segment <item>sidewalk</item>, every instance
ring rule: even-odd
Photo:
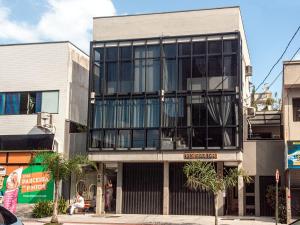
[[[111,225],[120,225],[124,224],[129,225],[175,225],[179,224],[184,225],[214,225],[214,217],[210,216],[186,216],[164,215],[149,215],[123,214],[117,215],[115,214],[99,216],[92,214],[88,214],[82,215],[59,215],[59,221],[66,224],[88,224]],[[260,217],[239,217],[241,218],[233,217],[219,217],[219,225],[274,225],[275,223],[272,218]],[[29,224],[31,222],[37,222],[42,223],[49,222],[50,218],[37,219],[25,218],[23,220],[25,224]]]
[[[214,225],[214,216],[204,216],[162,215],[151,215],[129,214],[108,214],[104,215],[86,214],[76,214],[71,216],[69,215],[59,215],[59,221],[67,225],[72,224],[77,224],[84,225],[82,224],[117,225],[182,225]],[[275,223],[274,219],[269,217],[219,217],[219,225],[274,225]],[[34,205],[23,205],[19,204],[17,208],[17,216],[23,221],[25,225],[40,225],[50,221],[50,218],[45,218],[37,219],[31,218],[31,213]]]

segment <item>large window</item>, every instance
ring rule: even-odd
[[[183,38],[173,39],[170,43],[163,40],[157,40],[133,42],[121,42],[112,44],[105,44],[100,48],[95,48],[94,52],[93,75],[93,89],[97,95],[120,93],[124,94],[145,92],[150,93],[156,92],[162,89],[166,92],[184,92],[192,90],[197,91],[234,90],[238,86],[237,79],[239,63],[238,62],[238,39],[231,39],[219,37]]]
[[[236,91],[239,84],[240,59],[238,54],[240,46],[237,35],[221,36],[164,38],[160,39],[123,41],[107,43],[98,43],[94,51],[93,76],[91,88],[96,94],[96,101],[92,106],[91,119],[90,147],[99,149],[134,150],[151,150],[156,149],[169,150],[206,149],[239,149],[239,134],[242,130],[239,123],[239,95]]]
[[[300,98],[294,98],[293,101],[293,121],[300,121]]]
[[[29,114],[34,114],[39,112],[58,113],[59,93],[58,91],[46,91],[42,92],[18,92],[4,93],[0,93],[0,115],[8,115]]]

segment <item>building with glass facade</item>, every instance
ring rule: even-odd
[[[259,215],[259,179],[259,174],[267,175],[271,174],[263,166],[253,170],[262,161],[256,160],[256,149],[272,148],[276,145],[258,145],[256,140],[248,140],[248,128],[246,110],[250,105],[250,76],[249,71],[250,59],[239,7],[121,16],[94,18],[93,37],[91,44],[90,87],[88,125],[88,152],[90,160],[98,162],[99,172],[97,179],[97,213],[112,211],[119,213],[213,215],[213,195],[206,191],[192,191],[186,188],[182,168],[185,162],[196,159],[214,162],[217,170],[221,176],[231,167],[245,168],[256,181],[246,187],[241,178],[237,187],[227,191],[219,198],[220,206],[219,211],[221,215]],[[106,198],[102,197],[109,182],[113,185],[112,205],[108,207]],[[262,156],[262,160],[273,154],[268,149],[266,154]]]

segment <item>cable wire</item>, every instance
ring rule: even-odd
[[[286,52],[290,45],[293,40],[299,31],[300,30],[300,26],[299,25],[296,31],[288,43],[284,51],[277,61],[276,62],[272,67],[265,78],[263,80],[258,86],[256,89],[257,90],[263,85],[267,78],[268,78],[275,67],[280,61]]]

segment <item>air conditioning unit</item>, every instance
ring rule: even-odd
[[[45,112],[41,112],[37,114],[37,127],[46,128],[52,128],[53,123],[52,118],[52,114],[50,113]]]
[[[249,66],[246,66],[245,70],[246,76],[252,76],[252,66],[248,65]]]
[[[250,117],[255,117],[256,111],[257,110],[253,107],[248,107],[247,110],[247,116]]]

